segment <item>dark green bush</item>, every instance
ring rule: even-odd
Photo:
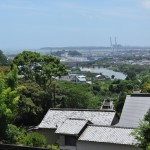
[[[25,138],[21,140],[21,143],[24,145],[32,147],[46,147],[46,140],[44,136],[38,133],[34,132],[30,133],[29,133],[24,137]]]
[[[25,137],[26,133],[27,132],[23,129],[17,127],[17,126],[10,124],[8,124],[8,126],[6,130],[6,137],[7,143],[12,144],[20,144],[20,140],[21,140]]]

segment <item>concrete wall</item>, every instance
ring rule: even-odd
[[[141,150],[136,147],[127,145],[112,144],[104,143],[102,143],[90,142],[78,141],[77,144],[77,150]]]
[[[65,136],[63,135],[59,135],[59,145],[61,146],[65,146]]]
[[[37,129],[39,130],[35,130],[40,134],[41,134],[45,136],[47,141],[47,144],[55,144],[57,142],[58,144],[58,136],[59,135],[55,134],[55,129]]]
[[[75,146],[60,146],[60,150],[77,150]],[[92,149],[91,148],[91,150],[92,150]]]

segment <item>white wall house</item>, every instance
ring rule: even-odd
[[[77,109],[50,109],[45,116],[42,121],[37,127],[36,130],[41,134],[45,135],[46,139],[47,139],[47,143],[52,144],[53,144],[58,141],[59,137],[58,134],[55,133],[63,124],[67,119],[72,119],[70,118],[76,119],[76,123],[77,121],[77,119],[83,119],[87,121],[93,123],[91,124],[106,125],[113,125],[117,123],[118,123],[118,118],[115,111],[107,111],[95,110]]]
[[[77,141],[79,137],[85,129],[90,122],[84,119],[76,119],[70,118],[72,119],[68,119],[61,125],[63,126],[58,127],[55,133],[59,135],[59,140],[60,150],[67,150],[65,149],[76,150],[77,148]]]
[[[150,94],[132,94],[131,96],[127,96],[125,102],[122,113],[119,123],[118,122],[118,118],[114,110],[97,110],[75,109],[50,109],[45,116],[41,123],[37,127],[37,131],[42,134],[46,136],[47,142],[50,144],[54,144],[55,142],[59,142],[60,148],[62,150],[140,150],[137,146],[136,148],[137,142],[132,135],[133,130],[138,126],[140,120],[143,120],[144,116],[150,107]]]
[[[135,145],[137,142],[131,134],[133,130],[134,129],[128,128],[124,128],[109,126],[90,125],[89,125],[84,131],[77,141],[77,150],[138,150],[138,149]]]

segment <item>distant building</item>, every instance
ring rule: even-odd
[[[105,80],[105,76],[101,74],[97,75],[96,76],[96,80]]]
[[[55,78],[58,80],[64,81],[68,81],[74,83],[79,83],[83,84],[86,83],[86,76],[73,74],[68,74],[70,75],[59,77],[61,78]]]
[[[86,83],[86,77],[84,76],[75,76],[75,83]]]
[[[110,79],[108,76],[101,74],[97,75],[96,75],[95,79],[98,80],[105,80]]]

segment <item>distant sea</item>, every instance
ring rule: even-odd
[[[50,54],[51,52],[65,50],[76,50],[82,52],[92,52],[97,51],[95,52],[100,51],[106,51],[108,52],[114,50],[120,51],[135,50],[150,50],[150,47],[145,47],[129,46],[121,46],[117,48],[113,47],[115,48],[110,47],[90,46],[75,47],[71,47],[72,46],[68,47],[48,47],[33,49],[28,48],[16,49],[2,49],[0,48],[4,53],[4,54],[9,55],[14,54],[12,55],[17,54],[25,50],[29,50],[41,53],[42,54]]]
[[[20,53],[25,50],[36,51],[38,52],[38,49],[1,49],[5,55],[15,55],[19,53]]]

